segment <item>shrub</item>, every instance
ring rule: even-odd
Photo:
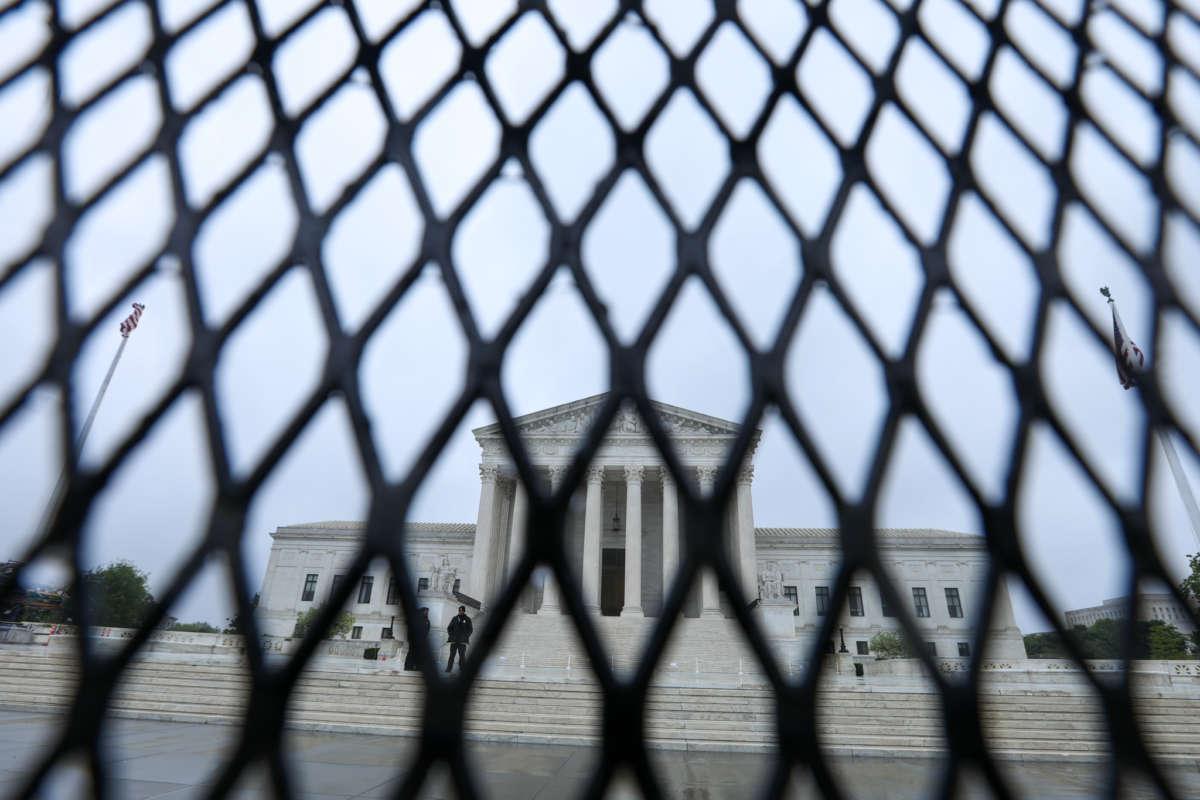
[[[206,622],[198,621],[200,622],[182,623],[174,623],[165,629],[169,631],[186,632],[211,633],[221,633],[220,629]]]
[[[299,612],[293,633],[293,637],[303,637],[316,622],[323,610],[323,606],[315,606],[304,612]],[[351,630],[354,621],[352,616],[343,610],[334,619],[330,626],[325,632],[326,638],[344,637]]]
[[[886,631],[877,634],[870,639],[869,646],[870,650],[878,659],[899,658],[908,658],[914,655],[905,638],[897,633]]]

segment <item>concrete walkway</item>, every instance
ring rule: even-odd
[[[116,798],[198,798],[233,745],[236,730],[230,726],[115,719],[108,735],[109,757]],[[414,750],[415,740],[403,737],[294,731],[287,735],[287,750],[297,792],[309,800],[389,797],[395,791]],[[597,753],[594,748],[471,742],[469,749],[487,796],[499,800],[553,800],[578,796],[595,767]],[[745,800],[754,796],[772,762],[771,755],[700,753],[655,750],[650,755],[668,796],[693,800]],[[831,759],[832,768],[850,797],[922,798],[934,793],[941,768],[939,760]],[[60,718],[46,713],[0,711],[0,796],[11,796],[22,784],[22,778],[53,741]],[[1104,783],[1103,764],[1003,763],[1002,767],[1020,796],[1043,798],[1089,798],[1100,794]],[[58,767],[43,787],[42,798],[87,797],[86,769],[77,763]],[[270,796],[265,775],[256,769],[245,777],[233,797],[244,798]],[[1200,776],[1191,769],[1170,773],[1180,797],[1200,797]],[[451,798],[455,796],[444,772],[435,772],[424,788],[422,798]],[[806,776],[797,776],[790,798],[818,797]],[[1129,797],[1155,797],[1148,787],[1131,786]],[[610,798],[637,797],[636,792],[618,788]],[[989,796],[980,788],[966,791],[966,797]]]

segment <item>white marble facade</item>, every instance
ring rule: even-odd
[[[626,617],[657,616],[679,559],[680,510],[675,487],[638,415],[623,410],[611,427],[570,504],[565,536],[569,561],[583,587],[585,604],[593,613]],[[521,555],[528,511],[527,491],[518,482],[497,424],[473,431],[482,451],[476,524],[409,523],[409,569],[422,581],[418,596],[443,602],[454,590],[480,601],[485,612]],[[809,639],[821,624],[820,594],[832,590],[840,551],[836,530],[754,527],[752,492],[754,446],[738,474],[737,487],[724,521],[729,552],[746,594],[735,602],[760,601],[769,635]],[[885,565],[914,613],[924,636],[939,656],[957,656],[969,638],[989,557],[979,536],[934,530],[884,531],[879,536]],[[260,603],[260,616],[268,635],[289,636],[298,612],[327,600],[339,573],[352,561],[362,524],[337,522],[287,526],[276,530]],[[515,420],[545,488],[557,488],[603,395],[522,416]],[[736,424],[664,404],[654,406],[691,481],[707,492],[738,430]],[[404,636],[390,570],[382,563],[368,571],[369,589],[355,588],[348,607],[364,640]],[[876,632],[897,628],[872,580],[853,580],[855,598],[839,612],[848,649],[853,653]],[[730,616],[730,599],[718,592],[715,577],[707,570],[684,606],[684,616],[713,619]],[[518,607],[520,613],[554,616],[563,613],[556,584],[539,569]],[[989,636],[1004,658],[1023,658],[1025,653],[1004,593]]]

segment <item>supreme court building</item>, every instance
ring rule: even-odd
[[[658,616],[679,562],[681,519],[676,485],[636,412],[623,408],[610,427],[570,505],[565,532],[569,563],[581,580],[586,608],[598,615],[634,620]],[[805,528],[755,528],[752,494],[757,431],[723,521],[729,553],[746,596],[725,598],[711,570],[704,570],[684,606],[683,636],[691,625],[716,624],[732,615],[730,603],[757,601],[768,636],[800,645],[814,636],[825,614],[841,615],[848,647],[862,655],[873,633],[898,629],[897,621],[869,576],[852,579],[848,607],[834,610],[829,603],[841,556],[837,530]],[[480,486],[475,523],[408,523],[409,567],[417,581],[418,602],[431,606],[434,625],[465,596],[480,601],[483,616],[521,556],[529,506],[526,488],[518,481],[498,424],[472,431],[481,449]],[[922,631],[926,646],[939,657],[967,656],[989,558],[981,536],[947,531],[907,529],[878,531],[882,560]],[[258,611],[268,636],[290,636],[298,613],[325,601],[356,554],[362,523],[324,522],[279,527],[275,532]],[[515,421],[544,488],[556,490],[605,396],[600,395],[518,417]],[[739,427],[734,423],[666,404],[652,404],[694,486],[708,492]],[[397,584],[382,561],[364,576],[346,608],[355,620],[352,638],[380,640],[404,637]],[[540,569],[517,607],[533,626],[563,614],[558,586]],[[1026,653],[1003,586],[987,639],[992,656],[1023,659]]]

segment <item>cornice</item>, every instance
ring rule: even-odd
[[[567,441],[575,442],[589,430],[596,413],[609,396],[605,393],[516,417],[514,422],[523,437],[556,437],[565,433],[579,435]],[[650,402],[671,439],[694,437],[705,439],[716,437],[733,439],[742,427],[737,423],[657,401]],[[623,406],[617,413],[606,436],[616,441],[633,437],[645,437],[649,432],[633,407]],[[498,422],[473,429],[472,433],[480,444],[489,439],[502,439],[502,432]],[[756,445],[762,429],[756,429],[754,438]]]

